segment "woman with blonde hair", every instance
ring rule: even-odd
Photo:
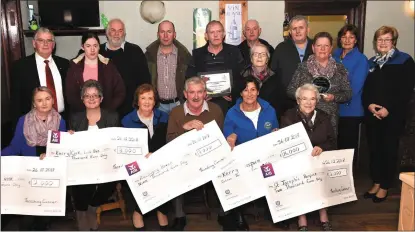
[[[374,203],[379,203],[387,199],[388,191],[396,177],[395,172],[397,161],[399,142],[399,138],[404,128],[406,115],[411,94],[414,90],[415,80],[415,64],[413,58],[409,55],[397,49],[397,43],[399,35],[396,28],[388,26],[382,26],[374,33],[373,44],[376,55],[369,60],[369,72],[363,90],[362,100],[365,113],[365,118],[367,137],[370,153],[370,166],[373,185],[364,195],[366,199],[371,198]]]

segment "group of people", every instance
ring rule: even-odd
[[[333,51],[333,37],[327,32],[318,32],[313,39],[307,37],[309,30],[307,18],[303,16],[295,16],[289,21],[291,39],[283,41],[274,49],[265,40],[260,39],[261,29],[257,20],[247,20],[244,29],[245,40],[238,47],[224,43],[225,32],[222,24],[215,20],[207,23],[205,36],[207,44],[190,52],[176,38],[175,25],[169,21],[162,21],[158,26],[157,39],[149,45],[144,53],[139,46],[125,41],[126,29],[121,19],[111,19],[106,30],[107,42],[101,44],[97,35],[90,33],[83,35],[81,42],[82,51],[71,62],[51,54],[55,44],[53,33],[44,27],[36,32],[33,42],[35,53],[16,62],[12,71],[11,96],[14,118],[17,124],[14,137],[9,146],[2,150],[1,155],[45,156],[48,130],[58,130],[72,133],[109,127],[148,128],[149,156],[155,151],[182,134],[194,129],[199,130],[207,123],[213,120],[218,124],[231,148],[264,135],[299,122],[303,124],[313,145],[312,156],[318,156],[324,151],[339,149],[356,148],[360,122],[365,122],[367,127],[373,185],[364,196],[378,203],[385,200],[394,175],[397,157],[399,135],[403,128],[408,101],[415,85],[415,66],[413,58],[397,49],[398,33],[394,27],[383,26],[374,33],[373,46],[377,55],[369,60],[358,49],[358,29],[352,25],[345,25],[337,35],[339,48]],[[117,183],[111,183],[73,186],[72,193],[79,230],[98,230],[95,209],[110,197]],[[183,195],[156,209],[160,230],[185,230],[186,216],[183,210]],[[232,88],[229,96],[213,97],[207,95],[205,78],[199,73],[232,69]],[[220,211],[218,219],[224,230],[250,230],[242,212],[243,206],[226,212]],[[48,224],[44,217],[22,216],[21,230],[46,230]],[[134,230],[146,230],[140,208],[136,204],[132,221]],[[326,209],[319,210],[322,230],[332,230]],[[306,214],[298,217],[298,230],[307,230]],[[171,227],[167,216],[173,205],[175,218]]]

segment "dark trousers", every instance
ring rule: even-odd
[[[359,135],[359,126],[363,119],[363,117],[340,117],[339,119],[338,134],[338,148],[341,149],[355,149],[354,152],[354,156],[353,163],[355,167],[357,160],[358,149]]]
[[[74,202],[76,212],[77,211],[84,211],[88,210],[88,206],[97,207],[104,203],[108,203],[108,198],[113,194],[116,189],[116,182],[108,182],[110,183],[96,184],[78,185],[72,186],[72,191]]]
[[[384,119],[381,121],[373,123],[374,122],[366,124],[367,137],[370,154],[370,166],[371,176],[374,183],[379,184],[382,189],[386,189],[390,188],[394,180],[395,173],[397,165],[397,161],[399,144],[399,127],[398,123],[384,122],[383,121],[388,119]]]
[[[19,230],[22,231],[43,231],[48,229],[48,225],[50,221],[50,217],[48,216],[38,216],[26,215],[22,215],[19,221]]]

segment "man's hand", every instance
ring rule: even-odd
[[[231,148],[232,151],[233,149],[235,146],[235,144],[237,139],[237,135],[234,133],[233,133],[226,138],[228,139],[226,139]]]
[[[72,130],[68,130],[67,132],[72,135],[73,133],[74,135],[74,131]]]
[[[194,119],[196,120],[192,120],[188,122],[183,125],[183,129],[188,131],[189,130],[195,129],[197,130],[201,130],[204,126],[204,125],[201,121]]]

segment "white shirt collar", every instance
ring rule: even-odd
[[[196,115],[192,113],[189,109],[187,105],[187,100],[184,104],[184,114],[187,115],[187,114],[191,115],[196,116]],[[202,111],[200,112],[209,111],[209,109],[207,101],[204,101],[202,108]]]
[[[47,59],[46,57],[46,59],[42,57],[36,52],[35,54],[35,58],[37,62],[45,63],[43,62],[46,60],[48,60],[51,64],[53,61],[51,54]]]
[[[122,46],[120,46],[123,51],[124,51],[125,41],[120,45]],[[105,45],[105,50],[110,50],[108,46],[108,42],[106,42]]]

